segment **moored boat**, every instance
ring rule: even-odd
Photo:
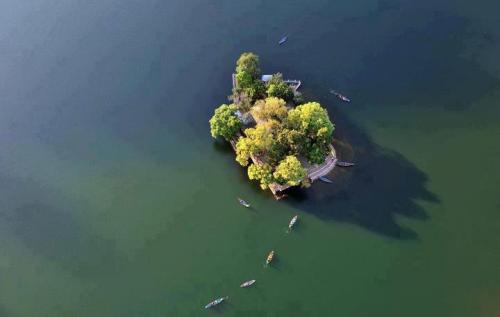
[[[288,36],[286,35],[280,39],[278,43],[280,45],[284,44],[287,40],[288,38]]]
[[[251,207],[249,206],[251,205],[244,200],[240,198],[237,198],[239,203],[245,207],[247,208]]]
[[[245,282],[240,285],[241,288],[245,288],[250,286],[254,284],[257,281],[254,279],[252,280],[250,280]]]
[[[336,163],[334,163],[338,166],[345,167],[350,167],[355,165],[355,163],[350,162],[336,161]]]
[[[289,227],[289,230],[291,230],[293,226],[294,226],[298,219],[298,215],[295,215],[291,220],[288,227]]]
[[[228,299],[230,297],[226,296],[224,297],[222,297],[214,300],[206,305],[205,304],[205,309],[211,308],[220,304],[224,301]]]
[[[318,178],[323,182],[328,183],[332,183],[334,182],[329,179],[325,177],[322,176]]]
[[[275,253],[274,250],[270,252],[266,260],[266,264],[269,265],[272,261],[274,257]]]
[[[330,90],[330,93],[334,94],[336,96],[343,101],[348,102],[352,101],[347,97],[339,93],[334,90]]]

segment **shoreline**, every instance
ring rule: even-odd
[[[319,164],[315,164],[310,166],[306,168],[307,173],[307,177],[312,187],[313,182],[320,178],[329,174],[335,167],[338,160],[335,149],[331,143],[329,146],[330,152],[325,159],[323,163]],[[301,186],[299,185],[292,185],[275,183],[271,183],[268,187],[272,193],[276,200],[280,200],[286,196],[283,192],[292,187]],[[236,143],[239,137],[244,136],[244,131],[240,130],[237,136],[230,141],[231,146],[236,153]],[[285,80],[285,82],[289,82],[295,84],[293,87],[294,91],[298,90],[302,83],[300,80]],[[236,88],[237,82],[235,73],[232,73],[232,81],[233,89]],[[250,158],[254,164],[258,164],[260,160],[253,155],[251,155]]]

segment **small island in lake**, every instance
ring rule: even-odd
[[[317,179],[329,173],[334,167],[337,161],[334,149],[331,144],[333,140],[334,125],[329,118],[327,111],[317,102],[305,102],[298,89],[302,83],[298,80],[284,80],[282,74],[261,75],[258,56],[253,53],[243,53],[237,61],[236,72],[233,76],[233,90],[230,99],[233,103],[219,105],[210,121],[211,134],[214,138],[221,136],[231,144],[236,153],[236,161],[241,165],[248,168],[248,176],[250,180],[258,181],[262,189],[270,189],[277,199],[283,196],[283,191],[292,186],[308,187]]]

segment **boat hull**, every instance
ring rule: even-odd
[[[289,229],[292,229],[293,225],[294,226],[298,219],[298,216],[294,216],[291,220],[289,224]]]
[[[273,261],[275,253],[273,252],[275,251],[271,251],[271,252],[268,256],[266,260],[266,264],[269,264]]]
[[[208,309],[214,307],[220,304],[225,301],[228,297],[226,296],[227,297],[220,298],[215,300],[211,302],[204,306],[206,307],[203,308]]]
[[[249,287],[253,285],[256,281],[257,280],[249,280],[251,281],[247,281],[241,284],[240,287],[243,288]]]

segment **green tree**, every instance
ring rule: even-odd
[[[260,181],[260,187],[264,190],[268,188],[269,184],[273,183],[274,181],[272,170],[272,168],[269,164],[265,163],[261,163],[263,164],[251,164],[248,168],[247,172],[250,180],[256,180]]]
[[[306,138],[304,134],[296,130],[283,128],[278,134],[277,137],[278,142],[284,143],[290,151],[296,155],[300,155],[304,147],[306,147],[309,140]]]
[[[267,93],[269,97],[275,97],[280,98],[286,101],[292,101],[294,97],[294,93],[292,88],[283,80],[281,72],[273,75],[271,79],[267,84]]]
[[[243,166],[247,166],[249,162],[250,157],[252,154],[254,150],[252,142],[249,138],[244,137],[240,137],[237,142],[236,145],[236,160],[239,164]]]
[[[290,130],[294,130],[302,134],[305,138],[301,147],[301,153],[307,156],[308,160],[312,163],[318,164],[323,162],[329,150],[329,145],[331,142],[333,137],[334,125],[330,120],[326,109],[322,108],[320,104],[316,102],[311,102],[299,106],[289,111],[285,124],[285,127]]]
[[[266,128],[266,125],[259,124],[254,128],[249,128],[245,130],[245,134],[252,142],[255,150],[253,154],[262,154],[272,145],[273,141],[273,136],[271,132]]]
[[[217,136],[221,136],[228,141],[232,139],[239,131],[241,127],[241,122],[235,113],[237,109],[237,106],[233,104],[228,105],[224,104],[215,110],[215,113],[209,121],[211,129],[211,133],[212,137],[216,138]]]
[[[248,71],[241,71],[236,73],[237,86],[232,95],[239,95],[239,99],[246,99],[252,102],[259,98],[264,97],[266,90],[265,84],[259,79],[254,79]]]
[[[300,184],[302,180],[306,177],[306,170],[302,166],[299,160],[293,155],[288,156],[278,164],[273,175],[277,182],[281,184],[287,184],[293,186]]]
[[[237,74],[241,72],[247,72],[254,79],[258,79],[261,73],[259,63],[259,58],[256,54],[249,52],[244,52],[246,53],[242,53],[237,62],[236,72]]]
[[[262,120],[276,120],[280,121],[286,118],[287,112],[286,104],[284,100],[274,97],[270,97],[263,100],[258,100],[255,104],[252,109],[252,115],[256,118]]]
[[[236,75],[237,85],[240,90],[244,91],[244,90],[252,87],[254,83],[254,79],[252,78],[251,74],[246,71],[239,71],[241,72],[237,72]]]
[[[273,136],[271,132],[267,129],[265,125],[260,124],[253,128],[249,128],[245,130],[246,137],[241,137],[238,141],[236,145],[236,160],[243,166],[247,166],[249,159],[251,155],[262,155],[272,146],[273,140]]]

